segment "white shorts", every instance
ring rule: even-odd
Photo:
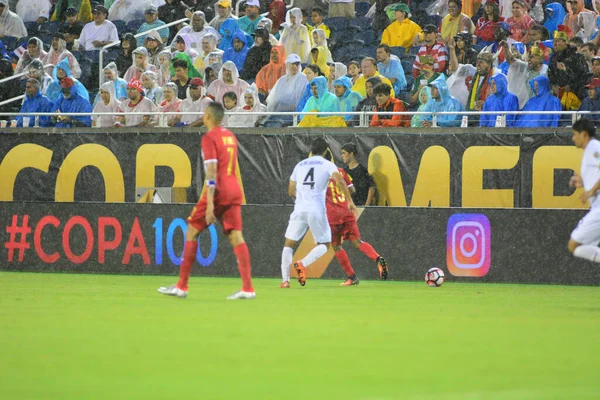
[[[571,234],[571,239],[580,244],[598,244],[600,241],[600,208],[590,210],[579,222],[576,228]]]
[[[285,238],[298,242],[303,237],[310,227],[315,243],[328,243],[332,241],[331,229],[328,222],[326,212],[320,213],[294,211],[291,215],[285,235]]]

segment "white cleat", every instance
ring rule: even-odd
[[[250,292],[238,291],[232,295],[227,297],[228,300],[251,299],[253,299],[257,296],[255,292]]]
[[[158,292],[165,295],[174,296],[181,298],[186,298],[187,296],[187,291],[182,290],[177,287],[176,284],[166,287],[159,287]]]

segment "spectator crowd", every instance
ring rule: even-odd
[[[344,127],[360,125],[362,119],[347,112],[369,111],[368,124],[374,127],[484,126],[489,127],[554,127],[572,122],[561,119],[559,111],[600,111],[596,90],[600,85],[600,8],[595,0],[406,0],[400,1],[296,0],[291,8],[282,0],[245,0],[237,6],[229,0],[109,0],[98,2],[87,0],[0,0],[0,80],[20,75],[0,83],[0,102],[25,94],[23,100],[0,105],[0,112],[53,113],[52,117],[39,117],[38,126],[74,127],[167,126],[201,126],[203,109],[214,100],[231,112],[223,123],[231,127],[284,126],[292,124],[292,117],[276,114],[280,112],[321,112],[299,115],[299,127]],[[17,126],[34,126],[35,118],[21,116],[16,118],[0,117]],[[116,41],[119,45],[104,51],[102,73],[98,75],[101,48]],[[465,111],[494,113],[462,116]],[[83,113],[87,116],[69,116],[65,113]],[[515,111],[527,112],[519,115],[505,115]],[[166,112],[173,113],[164,118],[156,116]],[[410,117],[405,111],[421,112]],[[600,121],[599,113],[591,118]]]

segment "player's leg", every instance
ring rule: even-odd
[[[290,269],[293,258],[293,249],[296,244],[305,234],[308,229],[308,223],[306,219],[306,213],[293,212],[290,217],[289,223],[285,233],[285,241],[282,253],[281,261],[282,281],[281,288],[289,288],[290,274]]]
[[[183,298],[187,297],[188,285],[188,281],[191,274],[192,267],[195,260],[198,246],[198,237],[200,232],[201,231],[188,222],[188,227],[186,233],[186,242],[185,242],[183,258],[180,267],[180,275],[177,284],[165,287],[161,287],[158,289],[159,293]]]
[[[600,249],[597,245],[600,240],[600,212],[597,210],[592,210],[581,220],[576,228],[572,233],[568,245],[568,249],[574,256],[596,262],[600,262]]]
[[[332,237],[331,230],[327,219],[327,215],[324,213],[307,213],[308,228],[310,228],[317,246],[312,249],[301,261],[294,263],[294,268],[296,269],[298,276],[298,281],[303,287],[306,282],[306,268],[309,266],[326,253]]]
[[[280,288],[290,288],[290,270],[293,258],[293,249],[298,241],[290,240],[292,239],[285,238],[284,246],[282,251],[281,262],[282,284],[281,282]]]
[[[343,248],[341,244],[336,244],[336,236],[335,232],[332,236],[332,245],[334,249],[336,258],[342,267],[346,274],[348,278],[339,286],[351,286],[359,284],[359,280],[356,275],[352,267],[348,256],[346,252]]]
[[[387,262],[384,257],[379,254],[370,244],[361,240],[360,232],[357,223],[356,218],[352,221],[348,222],[348,228],[346,234],[347,238],[352,242],[353,246],[359,250],[368,257],[373,260],[376,261],[378,268],[381,280],[387,280],[389,270]]]

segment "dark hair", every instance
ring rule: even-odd
[[[306,10],[302,9],[301,12],[302,10],[302,16],[304,17],[308,17],[308,12]]]
[[[210,113],[219,124],[223,119],[224,115],[224,107],[220,104],[216,102],[211,102],[206,108],[205,112]]]
[[[328,150],[329,146],[326,140],[322,137],[317,137],[312,141],[311,146],[311,151],[313,155],[323,155]]]
[[[594,122],[586,118],[581,118],[574,123],[572,127],[573,130],[580,133],[585,132],[592,138],[595,137],[595,127]]]
[[[358,61],[354,60],[350,61],[348,64],[348,68],[350,65],[354,65],[360,69],[360,65]]]
[[[536,30],[541,32],[542,34],[542,41],[547,40],[549,40],[550,37],[548,29],[542,25],[535,25],[531,27],[530,30]]]
[[[324,14],[324,12],[322,8],[318,7],[313,7],[311,11],[316,13],[320,15],[321,16],[325,15]]]
[[[499,7],[496,3],[490,1],[485,4],[486,5],[490,4],[493,8],[492,17],[492,21],[495,22],[499,22],[501,17]],[[488,20],[488,17],[484,10],[483,16],[484,20]]]
[[[575,45],[576,46],[582,46],[584,43],[582,38],[578,37],[574,37],[569,39],[569,43],[571,43]]]
[[[317,76],[321,76],[323,75],[322,71],[321,71],[319,66],[315,64],[310,64],[305,68],[308,68],[312,70]]]
[[[33,37],[29,39],[27,44],[29,45],[33,45],[38,46],[38,39],[34,37]]]
[[[228,98],[235,101],[237,104],[237,95],[236,93],[232,91],[227,91],[223,96],[223,101],[226,98]]]
[[[381,94],[388,96],[391,95],[391,86],[385,83],[378,83],[373,89],[373,91],[374,95]]]
[[[347,152],[347,153],[351,153],[355,155],[357,154],[357,148],[355,144],[350,142],[345,144],[341,147],[341,150]]]
[[[178,58],[173,61],[173,67],[174,69],[179,68],[188,69],[188,65],[186,60],[180,59]]]
[[[372,77],[367,79],[365,83],[366,86],[366,83],[370,83],[373,87],[373,88],[382,82],[381,78],[378,76],[374,76]]]
[[[591,42],[585,42],[582,47],[588,47],[589,50],[595,54],[597,52],[598,48],[598,47],[595,43]]]
[[[456,4],[457,6],[457,8],[462,9],[462,0],[449,0],[448,3],[448,4],[452,2]]]
[[[379,48],[383,48],[387,54],[391,54],[391,49],[389,45],[385,44],[381,44],[377,46],[378,50]]]

